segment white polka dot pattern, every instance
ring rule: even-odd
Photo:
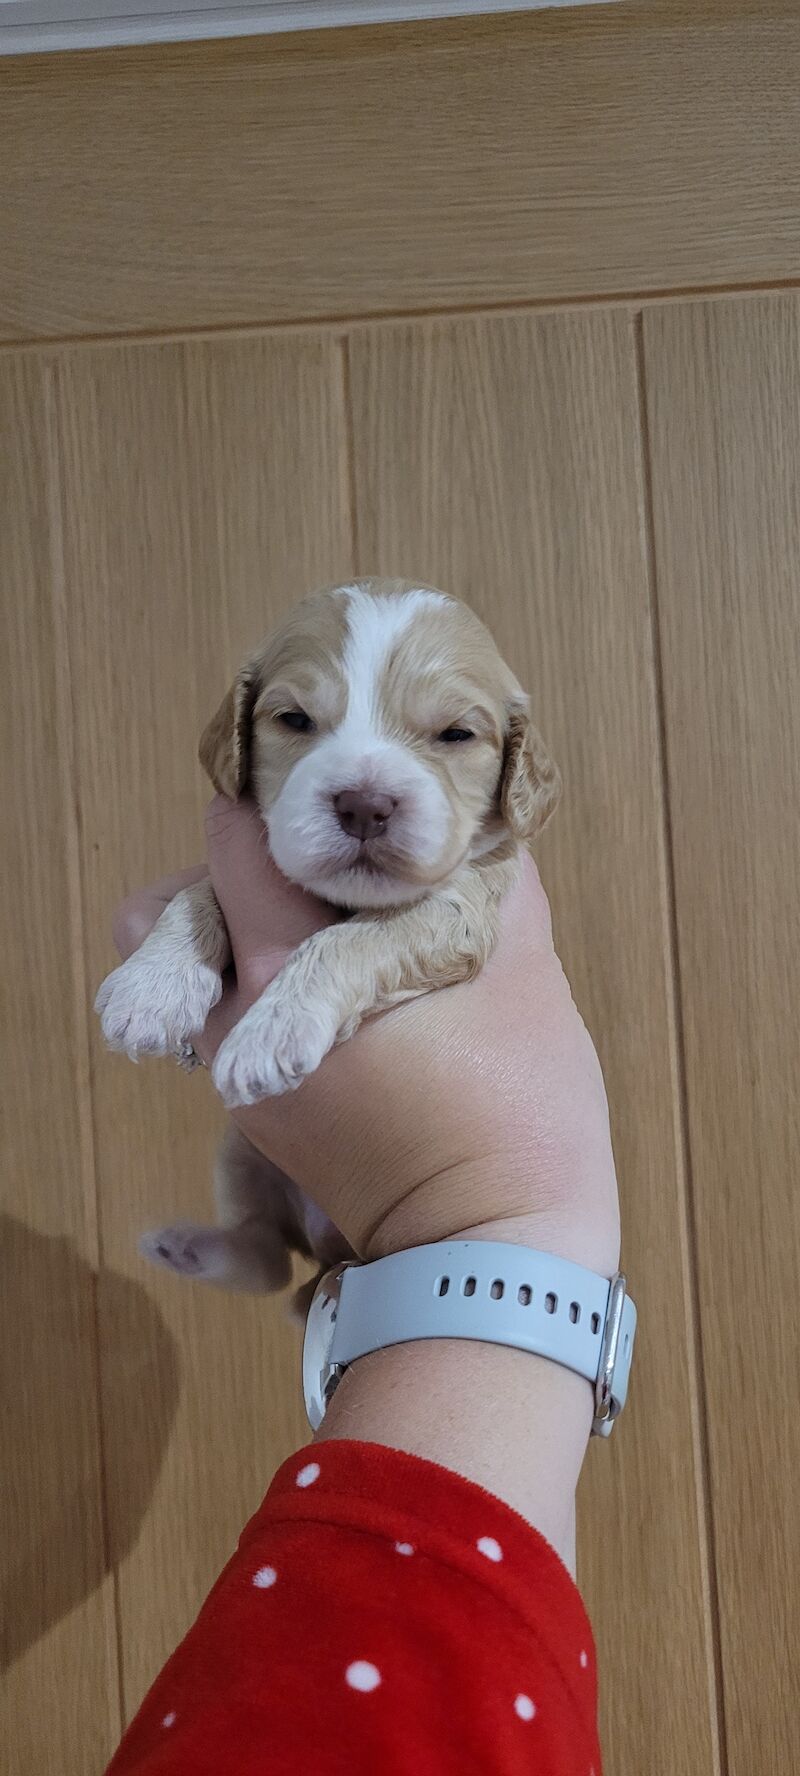
[[[492,1562],[499,1563],[503,1558],[503,1551],[498,1542],[493,1537],[483,1536],[478,1539],[476,1546],[479,1552]]]
[[[341,1668],[347,1688],[359,1695],[368,1696],[383,1686],[386,1680],[383,1672],[372,1660],[357,1658]],[[498,1702],[508,1711],[509,1732],[512,1736],[517,1732],[510,1720],[510,1702],[517,1721],[527,1726],[539,1718],[539,1707],[530,1694],[522,1691],[515,1694],[512,1686],[507,1687],[500,1677]],[[280,1577],[281,1581],[277,1603],[268,1607],[265,1614],[262,1606],[256,1619],[271,1626],[270,1633],[277,1625],[280,1632],[281,1604],[291,1597],[291,1572],[288,1579],[282,1562]],[[490,1563],[498,1565],[505,1559],[504,1548],[493,1535],[481,1535],[472,1544],[477,1552]],[[272,1589],[278,1583],[279,1572],[273,1565],[265,1564],[250,1570],[250,1586],[261,1591]],[[312,1459],[296,1470],[293,1483],[302,1490],[314,1485],[320,1479],[321,1467],[318,1461]],[[365,1719],[380,1722],[381,1712],[387,1702],[394,1706],[398,1704],[398,1685],[391,1668],[388,1673],[389,1687],[386,1698],[375,1705],[376,1712],[369,1711]],[[393,1543],[387,1542],[401,1558],[407,1559],[416,1555],[416,1546],[409,1541],[399,1539]],[[576,1655],[580,1669],[586,1673],[592,1661],[589,1649],[578,1642],[579,1651]],[[174,1726],[179,1714],[173,1707],[160,1720],[161,1729],[168,1730]],[[520,1753],[525,1743],[535,1753],[539,1733],[535,1730],[526,1741],[518,1740]],[[418,1569],[418,1582],[425,1577],[426,1564],[423,1560]],[[535,1670],[531,1669],[527,1678],[535,1686]],[[596,1776],[596,1767],[589,1767],[588,1776]],[[242,1577],[246,1586],[248,1569],[246,1565]],[[415,1580],[409,1575],[412,1591],[416,1590]],[[508,1560],[514,1565],[512,1545]],[[328,1468],[329,1482],[336,1474]],[[292,1485],[291,1470],[286,1483]],[[361,1715],[361,1704],[353,1704]],[[402,1709],[402,1684],[399,1699]],[[286,1565],[291,1568],[291,1561],[287,1560]]]
[[[376,1666],[369,1661],[361,1660],[356,1660],[347,1667],[345,1674],[345,1679],[348,1685],[355,1690],[362,1693],[369,1693],[375,1690],[381,1683],[381,1674]]]

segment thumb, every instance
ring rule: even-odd
[[[234,802],[218,794],[211,803],[206,814],[206,840],[210,878],[229,933],[237,975],[241,982],[256,975],[262,982],[271,978],[291,951],[335,918],[330,908],[287,881],[270,858],[265,824],[254,802],[246,797]]]

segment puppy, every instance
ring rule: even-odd
[[[364,1017],[477,974],[496,944],[501,900],[517,874],[520,847],[542,827],[559,800],[560,778],[528,713],[527,698],[481,622],[465,605],[439,591],[400,581],[365,580],[309,596],[245,664],[200,741],[200,760],[217,790],[234,799],[247,788],[264,818],[272,858],[285,876],[347,915],[303,943],[219,1047],[213,1080],[229,1109],[297,1089],[335,1044],[351,1037]],[[177,1272],[244,1289],[276,1289],[289,1280],[292,1248],[316,1259],[324,1269],[352,1253],[331,1223],[230,1124],[215,1167],[218,1228],[173,1227],[145,1237],[144,1252]],[[186,1052],[222,993],[222,974],[231,961],[228,932],[208,881],[178,893],[140,949],[104,982],[96,1001],[107,1043],[132,1057]]]

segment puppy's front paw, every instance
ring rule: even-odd
[[[311,1005],[292,998],[283,990],[269,988],[230,1032],[218,1052],[211,1076],[228,1109],[256,1103],[264,1098],[295,1090],[318,1066],[335,1041],[337,1033],[336,1017],[323,1005]]]
[[[143,1055],[164,1055],[173,1053],[201,1031],[212,1008],[221,997],[222,983],[220,973],[202,961],[179,966],[165,966],[163,959],[155,963],[138,952],[106,978],[97,995],[95,1005],[107,1045],[136,1059]]]

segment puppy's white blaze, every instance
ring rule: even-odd
[[[447,602],[443,594],[427,590],[418,590],[377,598],[359,587],[348,590],[347,627],[348,631],[343,658],[343,666],[348,698],[345,717],[338,732],[368,749],[381,734],[379,687],[382,674],[395,642],[408,628],[420,612]]]

